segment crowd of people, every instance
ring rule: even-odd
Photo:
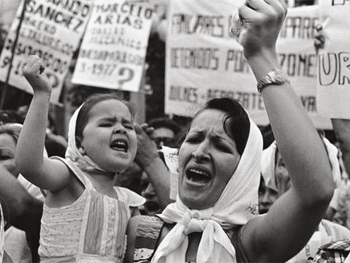
[[[143,124],[135,124],[134,117],[137,108],[112,93],[94,94],[75,110],[69,122],[67,138],[53,134],[49,127],[49,101],[52,89],[41,58],[31,55],[23,68],[23,74],[34,90],[33,98],[24,116],[14,111],[2,111],[0,115],[0,262],[26,263],[33,262],[82,262],[86,263],[149,262],[187,263],[232,262],[350,262],[350,183],[350,120],[331,119],[337,143],[331,143],[322,132],[315,128],[284,72],[280,71],[275,44],[287,11],[285,0],[251,1],[239,8],[241,28],[236,37],[243,48],[244,55],[256,79],[269,119],[269,127],[257,127],[239,101],[228,98],[210,99],[185,127],[169,117],[157,118]],[[177,148],[177,192],[175,198],[171,198],[171,174],[164,155],[164,146]],[[322,28],[318,28],[315,42],[316,50],[323,46]]]

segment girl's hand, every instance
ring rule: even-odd
[[[43,92],[51,94],[52,88],[50,82],[48,78],[44,72],[45,67],[44,66],[42,59],[36,55],[30,55],[22,70],[23,72],[24,77],[25,77],[32,87],[34,91],[34,93]]]
[[[239,17],[242,25],[242,29],[238,38],[239,43],[244,47],[244,54],[247,59],[258,55],[265,54],[267,52],[271,54],[271,52],[275,53],[275,45],[282,25],[287,12],[287,5],[285,0],[247,0],[245,5],[239,8]]]

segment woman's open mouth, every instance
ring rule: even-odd
[[[208,183],[211,179],[211,175],[206,171],[202,169],[194,168],[190,168],[186,170],[186,178],[191,182],[200,184],[204,184]]]

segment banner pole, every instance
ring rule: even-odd
[[[2,94],[0,104],[0,110],[2,110],[5,102],[6,94],[7,96],[8,84],[9,80],[13,62],[15,50],[18,40],[20,30],[25,13],[26,3],[27,0],[23,0],[23,8],[21,13],[20,20],[18,26],[16,30],[16,34],[15,39],[13,45],[11,49],[12,54],[11,55],[8,72],[6,77],[5,84]]]

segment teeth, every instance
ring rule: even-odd
[[[126,152],[127,150],[127,143],[123,141],[114,141],[111,146],[112,148],[116,148],[118,150],[122,150]]]
[[[188,179],[189,180],[194,182],[198,182],[205,183],[209,182],[210,180],[211,179],[209,174],[201,170],[195,169],[189,169],[186,175]]]
[[[191,172],[206,176],[208,177],[208,174],[202,171],[194,169],[190,169]]]

